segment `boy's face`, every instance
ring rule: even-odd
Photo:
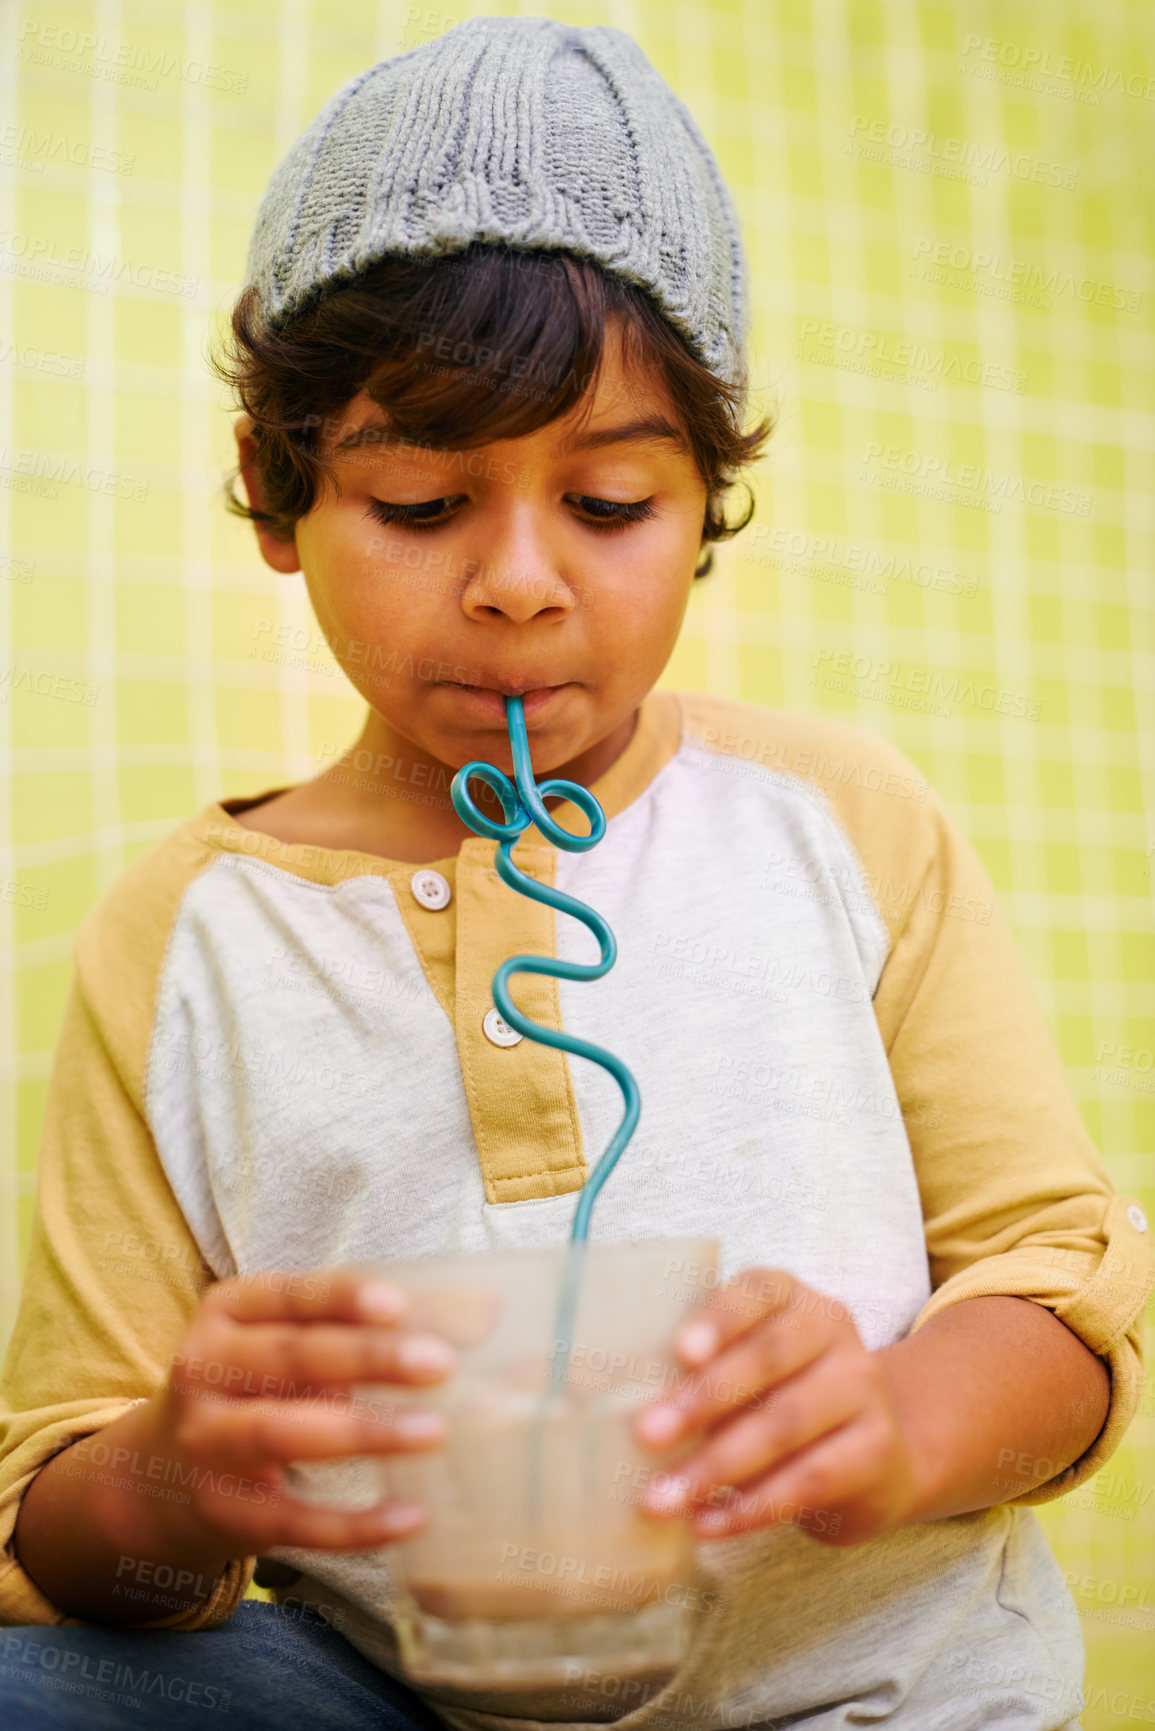
[[[302,569],[319,623],[338,662],[390,735],[400,735],[428,756],[453,767],[478,756],[511,767],[502,692],[521,692],[536,775],[569,763],[627,722],[666,665],[679,631],[700,553],[707,490],[682,435],[678,415],[658,379],[623,371],[617,324],[610,321],[597,392],[567,415],[530,434],[458,452],[401,445],[386,429],[381,410],[363,390],[322,429],[324,450],[339,479],[298,522],[292,546],[257,528],[263,555],[279,571]]]

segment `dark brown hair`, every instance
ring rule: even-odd
[[[260,318],[255,286],[246,287],[232,308],[231,339],[208,360],[215,375],[230,386],[253,422],[254,460],[267,510],[252,509],[233,494],[238,466],[226,482],[226,507],[239,517],[267,523],[284,540],[313,505],[321,479],[334,480],[332,468],[319,453],[324,427],[364,388],[388,416],[391,437],[410,445],[459,450],[532,432],[591,398],[603,351],[606,317],[622,313],[623,371],[653,367],[676,407],[708,495],[701,544],[727,539],[750,521],[753,500],[739,521],[727,523],[722,503],[740,467],[756,458],[774,423],[767,418],[745,433],[740,425],[745,383],[729,384],[699,361],[645,291],[565,252],[525,251],[477,242],[462,253],[443,258],[388,257],[347,283],[329,289],[275,331]],[[713,557],[708,550],[694,575],[708,573]]]

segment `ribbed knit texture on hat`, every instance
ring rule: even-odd
[[[701,360],[724,378],[737,378],[747,328],[744,265],[737,217],[713,155],[690,114],[629,35],[612,27],[577,28],[544,18],[483,17],[465,21],[437,39],[357,74],[333,96],[275,169],[260,205],[247,259],[247,280],[258,287],[263,321],[275,329],[331,285],[353,278],[389,254],[449,255],[480,241],[530,249],[566,249],[647,290]]]

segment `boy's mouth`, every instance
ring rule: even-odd
[[[488,687],[452,681],[446,683],[461,694],[469,704],[504,721],[505,715],[504,697],[508,695],[521,696],[523,712],[527,718],[539,711],[558,694],[573,687],[573,681],[555,685],[529,688],[508,685]]]

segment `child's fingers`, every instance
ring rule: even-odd
[[[692,1519],[693,1532],[706,1539],[726,1536],[773,1524],[796,1524],[829,1543],[844,1538],[844,1505],[878,1487],[879,1451],[876,1429],[866,1418],[851,1421],[800,1452],[799,1456],[735,1492],[722,1508],[697,1510]]]
[[[222,1474],[196,1494],[197,1518],[211,1530],[220,1531],[243,1548],[244,1554],[260,1554],[279,1546],[340,1550],[375,1546],[404,1539],[424,1525],[428,1517],[423,1505],[403,1499],[389,1499],[366,1509],[327,1508],[286,1496],[280,1484],[266,1480],[244,1481],[243,1493],[235,1489],[227,1474]]]
[[[330,1322],[237,1324],[222,1318],[209,1318],[173,1359],[174,1379],[185,1393],[202,1384],[229,1396],[258,1395],[267,1398],[308,1395],[319,1385],[385,1381],[406,1384],[424,1384],[442,1380],[455,1365],[454,1349],[437,1336],[366,1324],[347,1326]]]
[[[174,1442],[181,1454],[196,1462],[204,1462],[236,1472],[256,1473],[273,1463],[416,1451],[438,1446],[445,1436],[445,1419],[438,1413],[394,1406],[383,1401],[362,1399],[345,1403],[351,1410],[328,1411],[296,1401],[257,1400],[191,1401],[185,1406],[174,1430]]]
[[[730,1421],[719,1426],[701,1448],[651,1483],[643,1507],[656,1514],[674,1515],[720,1486],[740,1487],[813,1441],[849,1421],[861,1408],[867,1393],[863,1378],[855,1377],[843,1354],[826,1353],[811,1365],[777,1387],[769,1398],[734,1414]]]
[[[689,1388],[679,1390],[667,1401],[650,1407],[637,1422],[637,1435],[643,1443],[656,1448],[669,1446],[696,1429],[710,1425],[811,1363],[829,1344],[829,1326],[817,1315],[787,1320],[781,1312],[741,1336],[731,1348],[704,1366]]]
[[[759,1267],[743,1270],[715,1292],[679,1326],[674,1345],[681,1362],[692,1367],[703,1363],[763,1320],[779,1315],[787,1326],[817,1313],[829,1320],[846,1320],[846,1307],[829,1295],[816,1292],[784,1271]]]
[[[280,1545],[335,1550],[366,1548],[407,1538],[425,1524],[428,1516],[422,1505],[395,1498],[363,1511],[326,1510],[295,1502],[281,1504],[282,1518],[288,1517],[288,1531],[275,1541]]]
[[[250,1323],[277,1321],[313,1322],[323,1320],[396,1324],[406,1313],[409,1301],[404,1289],[368,1268],[320,1268],[304,1271],[262,1270],[215,1283],[205,1294],[201,1307],[209,1314],[222,1313],[237,1322]]]

